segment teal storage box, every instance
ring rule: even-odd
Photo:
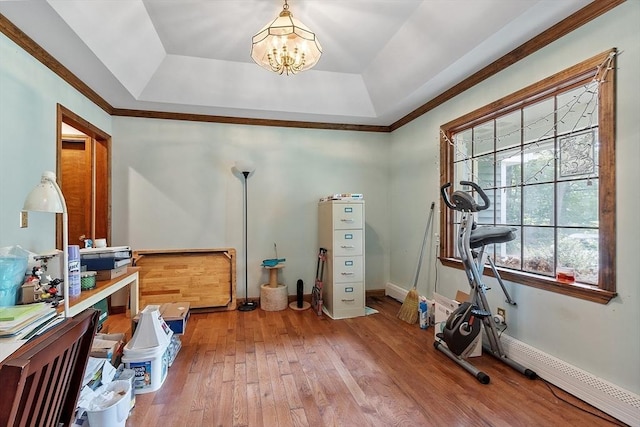
[[[93,305],[93,308],[100,311],[99,320],[99,327],[101,327],[103,323],[107,320],[108,316],[108,303],[106,298]]]

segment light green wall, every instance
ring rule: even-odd
[[[289,294],[295,294],[297,279],[303,279],[306,293],[310,293],[316,273],[317,247],[316,205],[319,198],[335,192],[364,192],[367,206],[366,277],[368,289],[382,289],[388,278],[388,234],[389,212],[387,208],[389,134],[295,129],[110,117],[1,34],[0,36],[0,247],[18,244],[34,252],[50,251],[55,245],[55,226],[52,214],[29,213],[30,227],[18,229],[18,214],[26,195],[39,180],[42,170],[55,170],[56,103],[60,103],[112,136],[112,244],[130,245],[135,249],[201,248],[234,247],[238,253],[238,289],[244,289],[244,268],[242,206],[242,181],[231,173],[236,160],[252,160],[256,167],[256,173],[249,178],[249,296],[259,296],[259,284],[267,282],[267,274],[260,266],[261,260],[274,257],[274,242],[278,248],[278,256],[288,259],[280,280],[289,286]]]
[[[105,132],[111,133],[111,117],[40,63],[0,33],[0,247],[18,244],[35,252],[51,251],[55,246],[55,220],[53,214],[29,213],[29,228],[19,229],[18,214],[28,193],[39,181],[44,170],[56,171],[56,112],[58,103],[75,112]]]
[[[406,288],[411,283],[424,225],[412,207],[423,213],[431,200],[438,201],[439,127],[444,124],[480,107],[613,47],[617,47],[621,53],[617,59],[617,138],[616,142],[617,208],[617,295],[607,306],[511,283],[508,290],[518,303],[516,308],[508,308],[509,327],[506,333],[528,344],[633,392],[640,393],[640,292],[637,267],[640,250],[640,229],[637,221],[640,209],[640,87],[638,80],[640,73],[640,1],[629,1],[599,18],[462,94],[392,134],[390,198],[391,212],[390,282]],[[438,269],[437,292],[454,298],[456,290],[469,290],[464,272],[439,265]],[[430,297],[434,291],[436,274],[432,266],[420,282],[419,289]],[[499,286],[493,279],[487,279],[487,284],[494,289],[489,292],[490,303],[493,307],[506,305]],[[409,201],[403,194],[419,195]]]
[[[116,117],[113,124],[113,241],[118,244],[128,244],[137,249],[234,247],[238,252],[238,286],[244,296],[243,211],[243,180],[231,171],[237,160],[250,160],[257,169],[248,179],[248,280],[250,296],[259,296],[259,284],[268,282],[267,272],[259,266],[263,259],[273,258],[275,242],[279,257],[286,258],[285,268],[280,272],[281,281],[288,285],[290,294],[295,294],[297,279],[303,279],[306,293],[310,293],[315,277],[317,254],[317,203],[320,198],[334,193],[353,192],[364,193],[366,206],[366,288],[382,289],[388,278],[388,166],[389,134],[249,126]]]

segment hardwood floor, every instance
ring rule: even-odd
[[[183,346],[161,389],[154,393],[137,395],[136,404],[127,421],[126,426],[418,426],[565,426],[582,425],[597,426],[622,425],[611,417],[551,386],[559,396],[604,418],[600,418],[578,409],[555,396],[543,380],[530,380],[487,354],[471,361],[491,376],[491,384],[483,385],[433,347],[433,329],[422,330],[416,325],[409,325],[395,318],[401,304],[389,297],[369,297],[366,304],[380,313],[359,318],[334,321],[324,316],[319,318],[311,310],[268,312],[259,309],[252,312],[226,312],[191,315],[182,342]],[[129,321],[123,314],[108,318],[109,332],[130,332]]]

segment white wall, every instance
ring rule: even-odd
[[[640,83],[640,35],[637,24],[640,20],[640,1],[628,1],[610,12],[459,96],[392,134],[391,199],[391,259],[390,282],[405,287],[411,282],[424,227],[422,218],[416,213],[425,211],[428,202],[438,198],[439,177],[437,167],[439,127],[445,123],[612,47],[617,47],[621,53],[617,59],[617,195],[617,296],[607,306],[516,284],[509,284],[509,291],[519,305],[515,308],[508,307],[509,327],[507,333],[515,338],[635,393],[640,393],[640,292],[637,267],[640,250],[640,231],[637,221],[640,210],[640,120]],[[438,270],[437,292],[453,298],[457,289],[469,290],[463,271],[440,266]],[[494,289],[488,293],[491,306],[505,306],[502,292],[494,280],[487,279],[488,285]],[[421,291],[431,296],[434,290],[435,273],[432,266],[420,283]],[[409,200],[404,194],[418,195]]]
[[[39,182],[42,171],[56,171],[56,105],[59,103],[80,115],[107,133],[111,133],[111,117],[54,74],[47,68],[0,33],[0,247],[18,245],[35,252],[45,252],[55,248],[55,215],[43,213],[29,213],[29,228],[20,229],[18,220],[26,195]]]
[[[234,247],[238,251],[237,282],[240,296],[244,296],[243,177],[233,174],[232,168],[237,160],[250,160],[257,169],[248,179],[248,280],[250,296],[258,296],[260,284],[268,282],[267,272],[259,266],[263,259],[273,258],[276,242],[279,258],[286,258],[285,267],[280,273],[281,282],[289,286],[289,294],[296,294],[296,280],[303,279],[306,293],[310,293],[315,277],[318,248],[317,239],[317,202],[320,197],[339,192],[364,192],[366,207],[366,288],[382,289],[388,278],[388,168],[389,134],[248,126],[180,121],[115,117],[113,124],[113,206],[113,240],[115,244],[128,244],[137,249],[202,248]]]

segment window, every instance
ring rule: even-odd
[[[441,133],[441,185],[451,181],[455,189],[460,189],[459,181],[475,181],[484,189],[491,201],[491,208],[476,214],[478,225],[505,225],[517,228],[518,239],[487,249],[499,266],[502,277],[511,281],[603,303],[615,297],[615,197],[614,68],[615,50],[610,50],[442,126]],[[441,215],[442,244],[440,258],[444,265],[461,267],[456,251],[455,232],[460,220],[461,213],[444,209]],[[568,280],[558,271],[570,271],[576,280]]]

